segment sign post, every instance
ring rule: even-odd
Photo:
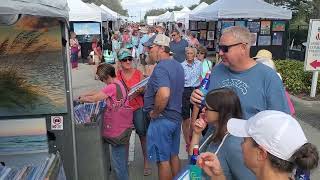
[[[305,71],[312,71],[313,73],[311,89],[310,97],[315,97],[318,77],[318,72],[320,69],[320,19],[311,19],[310,21],[308,35],[308,39],[306,49],[304,68]]]

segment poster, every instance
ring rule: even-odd
[[[100,23],[84,23],[80,22],[78,23],[73,23],[74,32],[78,35],[83,35],[96,34],[100,34]]]
[[[260,34],[265,35],[269,35],[270,33],[271,25],[271,21],[261,21],[261,29]]]
[[[250,33],[251,35],[251,43],[252,41],[251,46],[256,46],[257,38],[257,33]]]
[[[190,21],[190,30],[197,30],[197,21]]]
[[[200,34],[199,39],[202,40],[206,40],[207,38],[207,31],[205,30],[200,30]]]
[[[61,30],[60,22],[56,19],[52,18],[23,15],[16,23],[10,26],[0,26],[0,80],[0,116],[13,116],[30,115],[60,113],[67,113],[67,108],[65,78],[64,59]]]
[[[209,21],[208,24],[208,30],[213,30],[211,31],[215,30],[215,22],[213,21]]]
[[[271,36],[259,36],[258,41],[258,45],[261,46],[267,46],[271,45]]]
[[[214,40],[214,31],[208,31],[207,36],[207,40],[209,41],[210,40]]]
[[[235,26],[246,27],[246,24],[245,23],[247,22],[243,21],[235,21]]]
[[[199,21],[197,25],[198,26],[198,30],[202,30],[207,29],[207,22],[203,21]]]
[[[46,122],[45,118],[35,118],[31,119],[12,119],[0,120],[0,160],[10,167],[22,167],[27,164],[38,165],[42,163],[48,156],[48,142],[47,135]]]
[[[273,21],[272,27],[272,31],[285,31],[285,22],[283,21]]]
[[[234,21],[222,21],[222,25],[220,26],[222,26],[221,30],[223,31],[225,29],[229,27],[234,26]]]
[[[260,29],[260,22],[247,22],[247,26],[250,31],[250,32],[254,33],[258,33]]]
[[[272,39],[272,45],[282,45],[283,36],[283,32],[273,32]]]

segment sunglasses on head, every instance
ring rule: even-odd
[[[134,59],[130,57],[125,58],[120,60],[122,62],[127,62],[128,60],[131,61]]]
[[[248,44],[246,43],[235,43],[237,44],[227,45],[219,45],[218,47],[220,52],[221,51],[224,53],[226,53],[230,50],[228,49],[234,46],[236,46],[242,44]]]

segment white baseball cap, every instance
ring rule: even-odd
[[[256,142],[258,144],[271,154],[281,159],[288,161],[295,152],[302,146],[307,142],[305,135],[299,123],[290,115],[283,112],[271,110],[267,110],[258,113],[252,117],[247,120],[233,118],[228,121],[227,126],[228,132],[233,135],[239,137],[252,137]]]
[[[170,38],[167,36],[163,34],[158,34],[155,38],[153,42],[154,44],[162,46],[166,46],[169,47],[170,42]]]

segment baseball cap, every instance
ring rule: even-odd
[[[305,135],[299,123],[290,115],[283,112],[272,110],[265,110],[267,111],[262,111],[247,120],[233,118],[228,121],[227,126],[228,132],[233,135],[239,137],[249,137],[253,138],[256,142],[258,144],[271,154],[281,159],[288,161],[295,152],[302,146],[307,142]]]
[[[170,40],[171,39],[163,34],[157,34],[153,36],[145,43],[143,45],[147,47],[150,47],[155,44],[161,46],[165,46],[169,47]]]
[[[259,50],[256,56],[252,58],[256,59],[261,58],[268,59],[272,59],[272,53],[270,51],[264,49],[260,50]]]
[[[165,25],[162,23],[160,23],[156,25],[156,27],[160,27],[164,29],[165,29]]]
[[[120,48],[118,55],[118,59],[120,60],[124,59],[128,57],[132,57],[132,54],[130,50],[128,49],[122,48],[121,50]]]

